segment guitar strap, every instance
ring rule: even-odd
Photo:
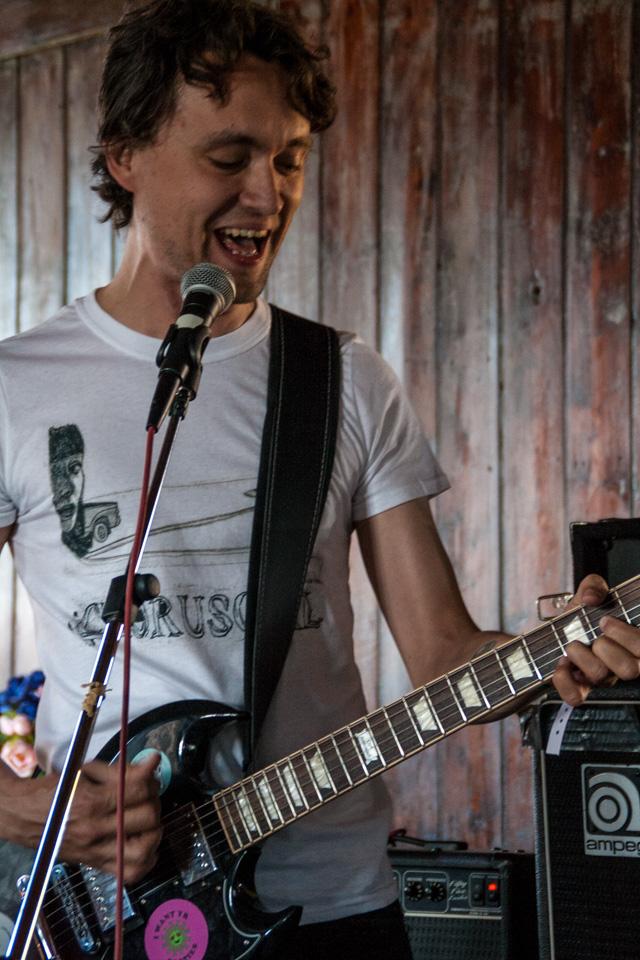
[[[245,702],[250,714],[245,761],[251,759],[270,703],[280,677],[295,626],[308,567],[330,481],[335,449],[339,407],[340,375],[339,341],[335,329],[293,315],[272,305],[271,349],[266,412],[261,451],[249,566],[245,638]]]

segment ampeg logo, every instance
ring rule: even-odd
[[[582,779],[585,854],[592,856],[625,857],[640,857],[640,765],[592,765],[586,764],[581,767]]]

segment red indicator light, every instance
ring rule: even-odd
[[[489,892],[496,892],[498,888],[498,884],[495,882],[490,882],[487,884],[487,888]]]

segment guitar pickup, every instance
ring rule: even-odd
[[[216,865],[197,814],[191,804],[191,810],[186,814],[179,834],[174,838],[169,833],[168,842],[176,866],[180,873],[183,885],[187,887],[203,879],[217,870]]]
[[[115,928],[117,882],[115,876],[102,872],[81,863],[80,868],[91,900],[100,929],[103,934]],[[125,921],[135,916],[135,911],[125,888],[123,892],[123,920]]]
[[[81,951],[85,953],[92,953],[97,949],[98,943],[92,932],[91,928],[84,911],[80,904],[84,894],[83,886],[71,877],[64,864],[56,864],[53,869],[51,875],[50,890],[59,901],[60,907]],[[18,883],[18,887],[21,897],[25,895],[29,877],[24,876]],[[39,937],[43,938],[43,932],[38,930]]]

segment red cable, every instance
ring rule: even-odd
[[[147,431],[143,475],[135,536],[129,560],[125,593],[123,645],[123,676],[118,771],[118,782],[116,816],[116,920],[114,950],[114,960],[122,960],[123,935],[124,853],[124,808],[130,686],[131,628],[131,614],[133,599],[135,574],[140,552],[145,519],[147,511],[148,490],[155,430],[151,427]]]

